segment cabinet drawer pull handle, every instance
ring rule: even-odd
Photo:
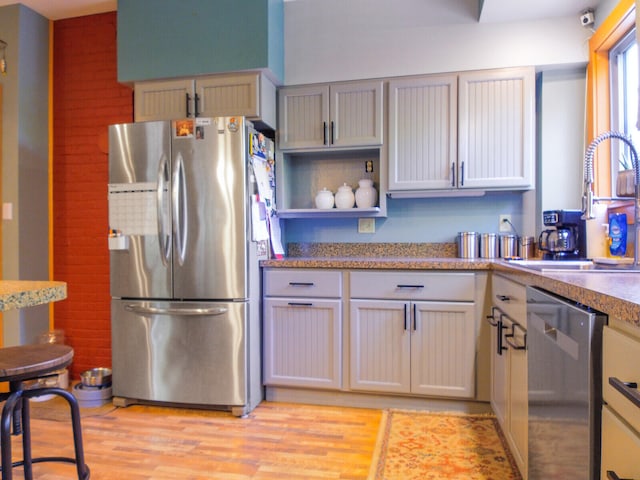
[[[518,323],[514,322],[511,328],[511,333],[505,335],[505,341],[512,349],[517,350],[526,350],[527,346],[527,333],[525,329]],[[520,330],[522,333],[523,343],[519,344],[511,339],[515,339],[516,329]]]
[[[334,121],[331,121],[330,141],[330,142],[333,146],[335,139],[334,140],[335,135],[335,128]]]
[[[460,171],[461,169],[460,178],[460,186],[464,186],[464,161],[463,163],[462,161]]]
[[[313,306],[313,303],[295,302],[288,302],[288,305],[291,306],[304,306],[309,307]]]
[[[451,166],[451,186],[454,187],[455,187],[455,163],[452,163]]]
[[[199,108],[199,95],[196,93],[194,96],[194,117],[198,117],[200,115]]]
[[[289,285],[292,286],[314,286],[314,282],[289,282]]]
[[[496,319],[496,310],[498,313],[498,315],[502,315],[503,313],[498,307],[492,306],[491,309],[491,314],[487,315],[486,319],[491,326],[493,327],[497,327],[498,326],[498,322]]]
[[[640,394],[637,383],[633,382],[624,382],[615,377],[609,377],[609,384],[613,386],[617,390],[637,407],[640,408]]]
[[[323,144],[326,145],[327,143],[327,123],[325,120],[323,123]]]
[[[190,97],[188,93],[186,93],[186,118],[190,117]]]
[[[509,302],[511,299],[511,297],[507,295],[501,295],[497,294],[496,297],[499,300],[503,302]]]
[[[616,471],[608,470],[606,471],[607,479],[608,480],[633,480],[631,479],[624,479],[618,476],[615,472]]]
[[[397,287],[399,289],[421,289],[426,287],[424,285],[414,284],[398,284]]]

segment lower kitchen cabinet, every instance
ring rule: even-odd
[[[493,303],[491,316],[487,319],[493,328],[491,347],[492,351],[491,404],[519,468],[525,480],[527,476],[528,423],[528,385],[526,339],[526,286],[494,274],[492,280]]]
[[[309,387],[337,389],[341,388],[342,342],[341,300],[298,298],[270,298],[264,301],[264,383],[268,385],[305,386]]]
[[[472,398],[475,393],[475,327],[473,303],[350,300],[351,342],[350,385],[353,390],[361,390],[451,397]]]
[[[338,271],[305,269],[266,269],[263,274],[263,371],[263,383],[268,386],[308,387],[326,389],[342,389],[342,273]]]
[[[418,272],[373,272],[357,271],[350,274],[350,386],[352,390],[399,393],[461,398],[473,398],[475,394],[476,365],[475,278],[473,273]]]
[[[640,339],[624,331],[618,330],[610,318],[610,326],[605,326],[603,332],[603,399],[605,403],[602,414],[601,478],[610,480],[621,479],[640,479],[640,410],[640,393],[637,388],[640,381],[640,365],[637,361],[640,356]]]

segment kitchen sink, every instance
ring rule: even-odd
[[[600,263],[589,260],[550,260],[535,259],[531,260],[507,260],[507,263],[542,272],[550,273],[555,272],[588,273],[640,273],[640,269],[632,264],[616,264]]]

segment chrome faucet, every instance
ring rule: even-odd
[[[634,224],[633,228],[634,246],[634,267],[640,267],[640,165],[638,161],[638,154],[630,138],[621,132],[610,131],[601,134],[590,143],[586,150],[584,160],[584,186],[582,200],[582,219],[587,220],[594,219],[593,207],[594,199],[593,186],[594,180],[593,163],[593,159],[597,146],[605,140],[614,138],[622,141],[628,146],[631,153],[631,159],[634,172]]]

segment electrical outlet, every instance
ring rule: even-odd
[[[358,221],[358,233],[375,233],[375,219],[373,218],[359,218]]]
[[[507,214],[501,214],[499,217],[499,231],[502,232],[510,232],[512,231],[511,220],[511,215]]]
[[[365,172],[368,173],[372,173],[373,171],[373,162],[372,160],[369,160],[365,161]]]

